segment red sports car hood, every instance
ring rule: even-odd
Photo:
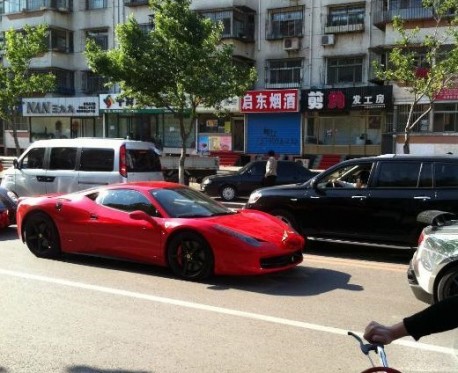
[[[283,242],[287,236],[292,240],[292,236],[296,236],[301,239],[299,235],[291,228],[283,222],[272,216],[258,211],[245,210],[241,210],[235,215],[222,216],[215,219],[214,223],[221,225],[260,240],[266,240],[272,242]]]

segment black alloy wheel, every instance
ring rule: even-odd
[[[448,268],[440,278],[439,283],[438,281],[437,289],[436,293],[434,297],[435,303],[449,297],[453,296],[458,295],[458,266]]]
[[[223,200],[227,202],[233,201],[236,198],[237,192],[235,187],[231,185],[226,185],[221,188],[220,195]]]
[[[291,213],[287,211],[282,209],[277,209],[279,210],[274,210],[270,212],[270,214],[276,217],[284,222],[294,229],[299,233],[301,232],[300,229],[299,225],[294,217]]]
[[[214,260],[213,254],[206,240],[198,234],[193,232],[181,232],[171,239],[167,248],[167,257],[169,265],[175,275],[187,280],[202,280],[213,274]]]
[[[58,232],[55,225],[49,216],[43,213],[34,213],[34,214],[26,218],[24,225],[23,232],[26,244],[29,249],[35,256],[45,258],[53,258],[58,256],[61,252]]]

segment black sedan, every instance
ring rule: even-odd
[[[266,160],[257,160],[249,163],[242,168],[238,172],[222,175],[214,175],[204,178],[201,184],[201,191],[211,196],[219,196],[226,201],[231,201],[241,196],[249,196],[251,192],[263,186],[263,180],[266,168]],[[319,173],[306,168],[300,163],[292,161],[282,160],[278,161],[277,172],[277,176],[276,185],[304,183]]]

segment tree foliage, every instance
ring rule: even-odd
[[[123,96],[133,97],[139,105],[165,108],[174,113],[180,124],[180,134],[182,142],[179,177],[180,183],[184,182],[184,164],[186,152],[186,140],[193,131],[197,116],[196,110],[198,106],[214,107],[218,110],[222,101],[231,97],[243,95],[254,83],[256,76],[255,68],[250,68],[234,63],[232,45],[221,43],[222,26],[202,17],[190,9],[191,0],[150,0],[149,4],[153,12],[153,29],[145,33],[134,18],[130,17],[126,23],[117,26],[116,31],[119,46],[109,51],[103,51],[93,42],[89,41],[85,48],[89,66],[94,72],[105,77],[111,85],[118,84]]]
[[[437,96],[442,89],[458,85],[458,33],[455,26],[457,21],[455,12],[458,8],[458,0],[422,0],[423,7],[430,12],[434,22],[432,27],[414,28],[408,28],[405,21],[399,17],[394,17],[393,28],[400,34],[395,46],[388,55],[387,66],[376,65],[377,76],[382,79],[395,82],[410,92],[412,99],[404,129],[404,153],[410,153],[410,134],[416,125],[424,118],[428,116],[432,109]],[[427,101],[427,107],[416,119],[413,112],[420,102]],[[424,58],[424,68],[419,70],[418,59],[420,52]]]
[[[28,96],[36,94],[42,94],[54,90],[55,78],[54,74],[41,74],[31,73],[30,66],[32,59],[38,57],[47,51],[47,45],[46,41],[47,29],[47,25],[40,25],[35,27],[25,26],[22,31],[12,30],[5,31],[5,41],[2,47],[5,53],[6,64],[0,67],[0,117],[6,124],[8,128],[12,129],[17,155],[20,155],[20,148],[17,136],[17,126],[13,119],[17,116],[19,106],[22,98]]]

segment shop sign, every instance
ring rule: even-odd
[[[127,113],[125,112],[134,113],[163,113],[168,111],[164,109],[160,109],[153,107],[138,107],[135,99],[128,97],[123,97],[122,98],[120,94],[111,94],[103,94],[99,96],[100,112],[105,113]]]
[[[442,88],[439,93],[436,95],[435,100],[440,101],[457,101],[458,99],[458,88]]]
[[[99,115],[98,98],[96,97],[74,97],[72,98],[24,98],[22,101],[22,112],[23,116],[42,116],[40,117],[57,116],[61,117],[70,116],[76,116],[80,117],[89,116],[93,117]]]
[[[240,111],[243,113],[266,113],[297,112],[299,107],[298,103],[299,91],[296,89],[287,89],[283,90],[266,90],[248,91],[241,99]]]
[[[361,87],[335,89],[315,89],[302,91],[301,103],[302,111],[342,111],[368,109],[383,109],[392,108],[393,104],[392,99],[392,86],[367,86]]]

